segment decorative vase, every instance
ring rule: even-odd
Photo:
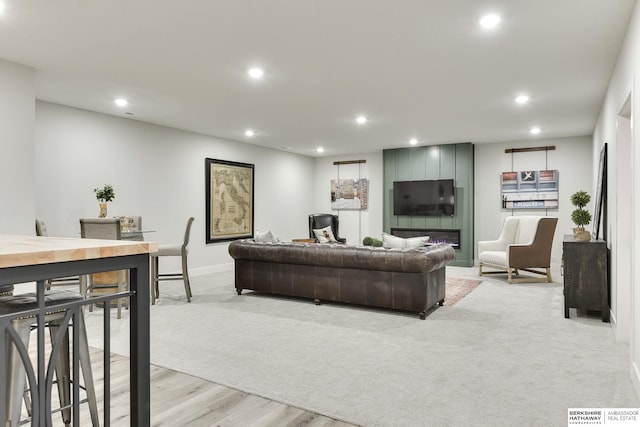
[[[99,203],[100,209],[99,217],[101,218],[105,218],[107,215],[107,203],[105,202],[101,202]]]
[[[582,227],[577,227],[573,229],[573,232],[576,240],[579,241],[590,241],[591,239],[591,233],[587,230],[586,230]]]

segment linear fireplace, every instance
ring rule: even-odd
[[[459,250],[461,248],[460,241],[460,229],[429,229],[407,228],[391,228],[391,234],[396,236],[405,238],[412,237],[423,236],[428,235],[430,238],[426,245],[432,245],[440,243],[446,243],[450,245],[455,249]]]

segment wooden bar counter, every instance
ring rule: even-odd
[[[116,241],[91,239],[6,235],[0,234],[0,285],[37,282],[38,309],[26,311],[22,315],[34,315],[38,320],[38,357],[37,378],[39,403],[34,402],[33,412],[37,412],[40,420],[46,420],[49,415],[46,411],[45,366],[40,362],[45,360],[44,319],[45,310],[44,299],[44,280],[48,279],[123,269],[130,270],[130,288],[128,294],[130,298],[130,420],[132,426],[150,426],[150,400],[149,281],[149,253],[157,251],[157,243],[141,241]],[[16,315],[0,315],[0,388],[3,394],[6,387],[6,339],[12,320]],[[0,425],[6,418],[7,411],[5,398],[0,400]],[[107,397],[104,425],[110,425]],[[105,340],[105,353],[108,357],[108,340]]]

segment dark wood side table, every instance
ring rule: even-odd
[[[563,242],[564,297],[564,312],[565,318],[569,318],[569,308],[577,308],[583,310],[593,310],[602,311],[602,322],[609,322],[608,291],[607,248],[605,240],[577,241],[573,235],[565,235]]]

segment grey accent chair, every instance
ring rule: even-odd
[[[309,237],[313,239],[317,239],[313,230],[316,229],[321,229],[330,226],[333,234],[338,243],[346,243],[346,238],[340,238],[338,234],[339,230],[339,216],[331,214],[316,213],[309,215]]]
[[[79,276],[70,276],[66,277],[45,280],[45,286],[48,291],[53,286],[60,286],[79,285],[80,281]],[[45,221],[37,219],[35,221],[35,230],[37,236],[48,236],[47,227]],[[0,288],[0,295],[1,293],[1,286]]]
[[[182,244],[160,244],[157,252],[151,254],[151,277],[152,275],[151,285],[152,305],[159,296],[159,281],[166,280],[183,280],[186,294],[187,302],[191,302],[192,295],[188,272],[188,263],[187,259],[188,253],[188,245],[192,223],[194,222],[194,217],[190,217],[187,222]],[[159,274],[159,257],[176,256],[181,257],[182,265],[182,269],[180,273],[169,273]]]
[[[81,292],[86,297],[97,295],[104,295],[107,289],[112,289],[116,286],[118,293],[127,291],[128,285],[128,270],[119,270],[115,272],[99,273],[95,273],[81,280]],[[93,239],[121,240],[121,229],[119,219],[115,218],[80,218],[81,237]],[[117,318],[121,319],[121,314],[123,302],[128,308],[128,298],[117,298]],[[97,283],[106,276],[117,276],[113,283]],[[89,305],[90,311],[93,309],[93,305]],[[88,280],[89,283],[82,284]]]

